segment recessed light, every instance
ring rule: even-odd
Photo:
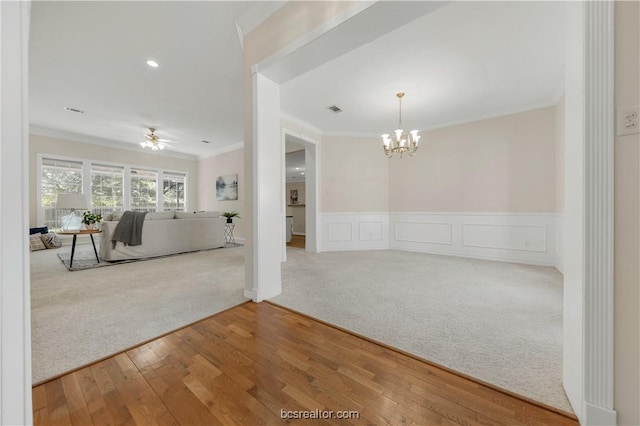
[[[149,60],[145,63],[151,67],[156,68],[160,65],[156,62],[152,60]]]
[[[298,167],[296,167],[295,170],[300,170],[300,168]]]
[[[83,114],[84,114],[84,111],[74,108],[69,107],[65,107],[65,110],[72,112]]]
[[[302,175],[305,175],[305,173],[303,172],[299,173]]]

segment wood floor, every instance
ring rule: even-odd
[[[305,247],[305,236],[303,235],[292,235],[291,241],[286,245],[289,247],[301,248],[304,249]]]
[[[246,303],[148,343],[33,388],[34,424],[141,424],[203,425],[236,424],[246,425],[291,423],[298,424],[413,424],[428,425],[479,424],[578,425],[575,421],[373,343],[268,303]],[[283,413],[290,416],[325,416],[317,420],[280,418]]]

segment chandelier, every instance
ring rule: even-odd
[[[154,128],[149,128],[150,132],[149,134],[144,134],[147,140],[139,143],[144,148],[150,148],[155,151],[159,150],[163,150],[165,148],[165,144],[160,141],[158,137],[155,133],[156,129]]]
[[[417,151],[420,138],[418,134],[418,130],[405,131],[402,127],[402,98],[405,94],[401,92],[396,94],[399,101],[399,123],[398,128],[394,131],[392,136],[389,134],[385,134],[381,135],[383,142],[383,147],[385,155],[390,158],[397,153],[401,156],[406,153],[410,156],[414,156]]]

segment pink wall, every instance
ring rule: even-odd
[[[234,219],[235,226],[234,235],[237,238],[244,238],[244,224],[250,217],[244,207],[245,189],[244,156],[244,149],[239,149],[198,161],[198,195],[197,210],[218,211],[222,212],[234,210],[240,212],[241,219]],[[238,174],[238,201],[220,201],[216,200],[215,187],[216,178],[221,175],[228,175],[231,174]]]
[[[435,211],[460,212],[556,212],[555,188],[556,184],[554,107],[539,109],[443,128],[422,132],[421,146],[416,156],[411,158],[394,158],[390,160],[389,181],[389,211],[401,212]]]

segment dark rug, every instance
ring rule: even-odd
[[[70,262],[71,252],[61,253],[57,255],[65,267],[70,271],[74,271],[90,269],[117,265],[148,260],[177,256],[195,252],[196,251],[190,252],[178,253],[162,256],[151,257],[138,259],[134,259],[114,261],[106,261],[102,259],[98,262],[94,253],[88,251],[74,254],[73,267],[70,267]],[[229,248],[242,246],[244,244],[234,243],[227,243],[224,247],[214,248],[200,251],[216,250],[222,248]]]

